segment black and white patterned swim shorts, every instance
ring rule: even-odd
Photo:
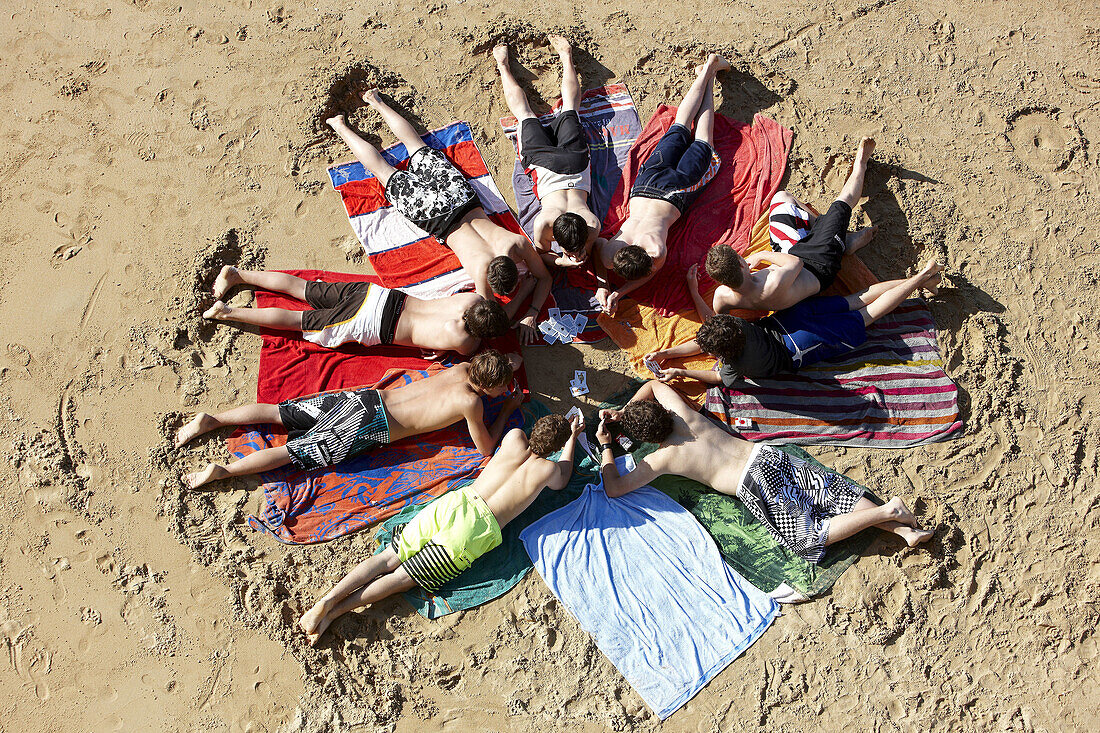
[[[280,418],[290,437],[286,445],[293,465],[299,469],[308,470],[334,465],[369,450],[390,442],[388,422],[384,406],[377,391],[368,389],[330,393],[279,403]]]
[[[863,494],[863,489],[841,475],[827,471],[775,448],[757,444],[743,474],[737,494],[758,520],[768,528],[782,545],[810,562],[819,562],[824,554],[831,517],[851,512]]]
[[[394,172],[386,184],[386,195],[393,207],[418,227],[443,242],[468,212],[482,206],[473,188],[463,175],[446,157],[441,151],[425,146],[414,152],[410,158],[407,169]]]

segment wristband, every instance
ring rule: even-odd
[[[604,450],[611,449],[613,444],[611,442],[605,443],[600,443],[601,450]]]

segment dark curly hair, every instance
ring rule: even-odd
[[[716,357],[725,363],[733,362],[739,359],[743,353],[746,341],[741,319],[728,314],[718,314],[705,319],[696,336],[696,340],[701,350]]]
[[[507,295],[513,292],[518,284],[519,276],[518,269],[515,262],[508,256],[501,255],[493,258],[490,262],[487,269],[487,280],[492,291],[498,295]]]
[[[469,379],[474,386],[484,390],[496,389],[509,383],[513,377],[513,369],[507,356],[494,349],[488,349],[478,354],[471,359],[469,365]]]
[[[555,219],[552,229],[554,239],[565,252],[571,254],[577,254],[582,253],[588,238],[588,225],[580,215],[572,212],[567,212],[560,215]]]
[[[510,327],[510,320],[504,308],[499,301],[491,298],[487,299],[483,298],[470,306],[463,312],[462,317],[464,327],[467,333],[478,339],[494,338],[504,335]]]
[[[612,260],[612,267],[616,274],[626,280],[638,280],[650,274],[653,268],[653,259],[644,249],[636,245],[627,245],[617,251]]]
[[[650,443],[661,443],[669,436],[673,429],[672,415],[664,406],[654,400],[641,400],[628,403],[623,410],[618,423],[623,432],[633,440]]]
[[[554,414],[545,416],[538,419],[533,426],[529,440],[529,448],[534,454],[544,458],[560,449],[565,445],[571,434],[571,429],[569,423],[563,416]]]
[[[705,262],[705,269],[707,273],[715,282],[735,289],[740,287],[744,281],[741,256],[729,244],[720,244],[713,247],[708,251]]]

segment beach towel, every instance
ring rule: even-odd
[[[405,598],[420,615],[433,619],[458,611],[470,609],[503,595],[525,577],[533,566],[519,538],[521,531],[536,520],[576,499],[591,476],[575,472],[568,485],[559,491],[543,490],[529,508],[502,528],[502,541],[500,545],[479,558],[462,574],[433,592],[417,587],[403,594]],[[389,544],[394,527],[412,520],[427,504],[409,505],[396,515],[386,520],[376,534],[379,552]],[[543,404],[533,401],[524,406],[524,430],[529,434],[534,422],[549,411]],[[456,491],[469,481],[465,481],[453,487]]]
[[[664,720],[683,705],[755,641],[778,615],[778,605],[728,566],[703,528],[684,508],[658,490],[646,486],[617,499],[608,499],[601,485],[588,484],[579,499],[531,524],[520,537],[546,584],[658,717]]]
[[[693,306],[683,277],[689,266],[703,261],[708,249],[717,244],[729,244],[740,252],[746,251],[753,228],[779,187],[785,171],[793,132],[771,119],[758,114],[750,125],[716,114],[713,144],[722,161],[720,169],[688,210],[670,229],[665,265],[651,281],[628,296],[642,304],[655,307],[661,315],[671,315]],[[613,197],[604,225],[603,236],[615,235],[627,217],[629,192],[639,169],[675,119],[676,108],[661,105],[645,127],[629,154],[620,184]]]
[[[912,299],[903,303],[898,309],[867,327],[867,341],[854,351],[831,360],[819,362],[773,379],[746,380],[735,389],[720,385],[707,390],[705,409],[745,439],[772,443],[825,444],[887,448],[901,448],[944,440],[961,428],[957,386],[945,372],[930,311],[922,300]],[[747,428],[734,425],[737,418],[752,420]]]
[[[586,134],[590,149],[592,190],[589,195],[589,204],[596,216],[602,221],[620,182],[630,149],[642,130],[641,122],[627,87],[623,84],[612,84],[585,91],[578,106],[578,114]],[[582,267],[556,271],[551,293],[553,300],[552,307],[556,307],[564,314],[572,316],[583,314],[589,319],[587,327],[576,337],[578,341],[591,343],[607,336],[595,321],[600,309],[595,297],[596,279]],[[518,159],[517,137],[518,125],[514,116],[500,118],[502,129],[517,155],[512,177],[513,190],[516,198],[519,222],[529,238],[533,238],[533,223],[542,207],[534,192],[532,182]],[[559,98],[549,112],[538,118],[548,125],[562,104]]]
[[[812,563],[785,548],[739,499],[716,491],[700,483],[681,476],[663,475],[653,480],[652,486],[666,493],[689,511],[710,534],[726,562],[750,582],[778,602],[784,603],[804,601],[831,588],[840,575],[862,555],[874,539],[874,532],[863,532],[830,546],[821,562]],[[596,409],[621,409],[641,386],[643,382],[635,381],[600,406]],[[780,450],[830,471],[798,446],[780,446]],[[658,447],[653,444],[641,444],[634,447],[631,456],[638,462]],[[582,464],[581,470],[599,470],[594,462]],[[881,503],[874,494],[864,487],[868,499]],[[613,444],[614,453],[621,453],[617,444]]]
[[[328,169],[332,185],[340,194],[353,229],[382,285],[425,299],[442,297],[474,285],[454,253],[442,243],[411,223],[391,207],[378,180],[357,161],[334,166]],[[476,192],[488,217],[497,224],[519,234],[521,229],[490,174],[466,122],[456,121],[423,136],[424,141],[431,147],[441,150],[468,179]],[[404,144],[397,144],[380,151],[390,164],[399,169],[407,167],[408,157]]]
[[[247,521],[254,530],[267,532],[286,544],[312,544],[337,538],[384,520],[410,504],[427,501],[471,477],[488,460],[475,449],[464,422],[460,422],[450,427],[385,445],[332,467],[308,473],[289,466],[260,474],[265,496],[265,506],[260,516],[250,516]],[[230,451],[238,459],[257,450],[285,444],[286,434],[272,425],[261,425],[240,431],[226,441]],[[444,367],[434,364],[422,371],[392,370],[372,386],[379,389],[396,387],[427,376]],[[499,412],[504,396],[486,401],[485,417],[491,423]],[[522,416],[517,412],[508,422],[506,429],[522,425]]]

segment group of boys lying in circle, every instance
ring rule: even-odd
[[[482,398],[507,395],[521,356],[478,347],[515,326],[525,344],[535,340],[535,320],[551,288],[547,267],[582,267],[590,260],[601,284],[596,297],[604,311],[613,315],[622,297],[648,281],[664,264],[668,231],[722,164],[711,143],[714,117],[713,79],[730,64],[714,53],[701,65],[668,130],[639,171],[629,195],[629,214],[618,234],[600,239],[600,223],[588,205],[590,155],[577,110],[581,92],[569,44],[562,36],[549,37],[563,64],[561,109],[548,128],[541,124],[509,69],[508,47],[493,49],[507,104],[519,123],[519,154],[542,206],[534,225],[534,244],[488,219],[471,185],[441,152],[427,146],[412,126],[370,89],[361,97],[377,111],[410,155],[407,170],[396,170],[338,114],[327,122],[381,184],[393,208],[452,249],[473,281],[474,291],[426,301],[372,284],[307,281],[287,274],[223,267],[213,286],[214,304],[203,317],[295,332],[322,346],[395,344],[436,352],[454,351],[472,358],[419,381],[390,390],[359,389],[267,404],[250,404],[215,414],[199,413],[177,432],[177,447],[220,427],[265,423],[282,425],[290,435],[286,445],[260,450],[226,465],[212,464],[183,478],[189,487],[292,465],[305,471],[327,467],[382,445],[465,421],[478,452],[492,457],[473,483],[435,499],[395,535],[386,550],[360,563],[303,615],[299,624],[313,643],[338,616],[418,585],[433,591],[501,542],[500,528],[520,514],[543,489],[561,490],[571,478],[576,438],[584,428],[583,417],[546,416],[536,421],[529,438],[519,428],[500,435],[523,395],[510,393],[498,417],[486,426]],[[704,321],[695,340],[647,356],[659,365],[658,378],[645,384],[622,410],[601,410],[598,431],[603,485],[608,496],[619,497],[666,473],[684,476],[742,500],[783,545],[809,561],[820,561],[825,547],[872,526],[897,534],[912,547],[931,538],[899,497],[879,506],[843,476],[822,470],[768,446],[748,442],[716,426],[664,382],[679,377],[715,384],[772,376],[851,350],[865,340],[865,328],[921,288],[935,293],[942,267],[931,261],[911,278],[881,283],[846,297],[814,297],[835,280],[842,255],[866,244],[875,228],[847,232],[875,142],[861,140],[851,173],[835,203],[820,217],[784,191],[774,197],[769,214],[774,251],[743,257],[726,244],[709,250],[705,270],[719,285],[711,304],[700,297],[695,266],[687,274],[689,290]],[[229,307],[224,301],[237,285],[284,293],[307,303],[313,310]],[[616,429],[633,440],[660,445],[625,475],[619,475],[610,445]],[[718,357],[717,372],[659,367],[666,360],[702,352]],[[737,308],[777,312],[752,324],[725,312]],[[531,308],[514,323],[516,307],[531,295]],[[530,276],[520,278],[516,262],[524,263]],[[511,295],[505,307],[493,295]]]

